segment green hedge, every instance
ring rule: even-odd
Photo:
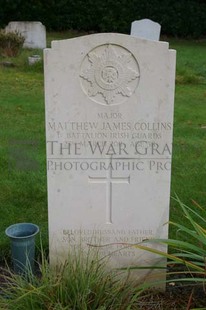
[[[28,1],[22,0],[0,0],[0,27],[4,27],[9,21],[20,20],[27,20],[40,21],[45,25],[48,30],[58,30],[73,29],[89,31],[108,32],[114,32],[129,33],[130,27],[132,21],[144,18],[149,18],[160,23],[162,27],[162,34],[183,37],[200,37],[206,35],[206,0],[57,0],[32,0]]]

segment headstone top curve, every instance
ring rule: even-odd
[[[160,36],[161,26],[160,24],[149,19],[143,19],[141,20],[137,20],[132,22],[131,29],[131,35],[136,37],[148,39],[148,40],[159,41]]]

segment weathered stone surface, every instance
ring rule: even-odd
[[[125,243],[135,244],[149,238],[166,238],[168,234],[168,225],[169,211],[172,141],[175,65],[175,51],[169,49],[168,43],[149,41],[121,34],[96,34],[78,38],[53,42],[51,49],[45,49],[45,84],[48,190],[50,257],[52,263],[66,259],[69,248],[80,243],[87,249],[90,245],[105,245],[99,249],[102,256],[112,254],[109,263],[112,267],[121,267],[151,265],[157,264],[160,260],[153,254],[138,250],[133,247],[125,247]],[[151,270],[142,272],[141,276],[151,275]]]
[[[23,47],[26,48],[42,49],[46,48],[46,29],[44,25],[40,22],[20,21],[12,21],[6,26],[5,31],[8,32],[17,32],[21,34],[21,35],[25,37],[25,41]]]
[[[149,19],[143,19],[141,20],[132,22],[131,29],[131,35],[137,37],[149,40],[159,41],[160,36],[161,26],[160,24]]]

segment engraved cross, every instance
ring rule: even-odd
[[[108,172],[106,177],[90,177],[89,175],[88,179],[89,183],[97,183],[95,184],[101,183],[106,184],[106,224],[112,224],[112,184],[122,184],[122,183],[126,184],[130,184],[130,176],[126,177],[113,177],[112,174],[112,169],[110,164],[110,169],[109,167]]]

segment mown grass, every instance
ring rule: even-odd
[[[5,228],[9,225],[16,222],[37,222],[39,225],[45,240],[45,246],[47,243],[47,215],[46,206],[47,202],[46,195],[46,179],[45,156],[44,111],[43,78],[43,67],[42,63],[34,67],[30,67],[27,62],[28,56],[39,51],[24,50],[18,58],[7,59],[1,58],[1,61],[13,61],[15,68],[0,66],[0,159],[1,157],[0,166],[0,212],[1,216],[0,227],[0,243],[1,253],[0,258],[2,261],[4,254],[8,257],[8,240],[5,239],[4,232]]]
[[[7,59],[0,58],[0,62],[10,60],[16,65],[12,68],[0,66],[0,189],[0,260],[9,257],[9,242],[4,233],[6,227],[16,222],[34,222],[40,226],[44,248],[48,245],[47,233],[48,229],[47,214],[46,167],[45,134],[44,107],[43,80],[43,62],[31,67],[28,64],[28,56],[34,54],[43,54],[38,50],[24,50],[17,58]],[[191,206],[191,199],[196,200],[201,206],[206,207],[206,189],[205,185],[206,175],[206,66],[205,59],[206,45],[205,41],[200,42],[169,39],[171,48],[177,49],[177,70],[175,102],[174,135],[171,194],[177,193],[182,202]],[[171,200],[171,207],[170,212],[172,221],[179,221],[181,211],[175,200]],[[52,39],[64,39],[78,34],[67,32],[65,33],[52,33],[48,35],[48,47]],[[175,230],[171,229],[170,234],[171,238],[176,234]]]
[[[206,40],[198,41],[179,40],[175,39],[169,39],[170,44],[170,48],[174,48],[177,52],[176,75],[175,107],[174,114],[173,156],[172,167],[171,197],[177,194],[182,202],[195,208],[191,200],[196,201],[206,209],[206,189],[204,184],[206,176],[206,87],[206,65],[205,60],[206,44]],[[170,220],[183,223],[187,220],[181,216],[180,208],[175,200],[171,198],[170,211]],[[176,238],[176,229],[170,226],[170,238]]]

